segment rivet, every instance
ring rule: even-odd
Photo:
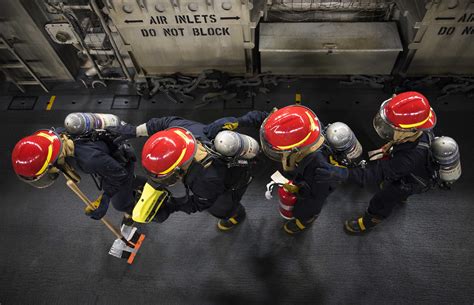
[[[129,13],[129,14],[133,12],[133,7],[131,5],[125,4],[122,8],[125,13]]]
[[[164,12],[165,10],[165,8],[163,4],[161,3],[159,3],[155,5],[155,10],[159,12]]]
[[[197,11],[198,9],[198,7],[197,3],[189,3],[188,5],[188,9],[191,11]]]
[[[453,9],[457,7],[458,5],[458,0],[452,0],[448,1],[448,7],[449,9]]]
[[[222,8],[225,10],[229,10],[233,7],[232,6],[231,2],[223,2],[222,4]]]

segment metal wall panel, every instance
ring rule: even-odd
[[[10,40],[14,48],[24,60],[28,62],[32,70],[43,80],[59,80],[64,81],[69,80],[73,80],[73,77],[51,45],[49,40],[45,36],[42,31],[19,0],[0,0],[0,21],[1,33],[5,39]],[[0,54],[3,60],[9,60],[6,55]],[[39,9],[32,11],[41,15]],[[27,4],[32,5],[32,3]]]
[[[250,19],[250,12],[252,5],[246,0],[203,0],[141,1],[111,0],[106,2],[109,13],[115,26],[122,37],[126,47],[140,67],[142,75],[148,76],[179,72],[193,74],[197,74],[206,69],[217,69],[228,72],[235,73],[251,72],[251,61],[250,50],[254,46],[253,29],[256,25]]]
[[[421,23],[415,25],[418,30],[414,39],[409,45],[409,53],[406,68],[406,73],[411,76],[426,75],[447,75],[451,74],[466,75],[474,75],[474,1],[470,0],[456,0],[452,1],[434,1],[428,6],[428,10]]]
[[[343,21],[347,22],[376,21],[387,21],[391,14],[393,8],[395,4],[395,0],[360,0],[356,1],[352,0],[271,0],[269,3],[265,21],[288,22],[326,22]]]
[[[346,22],[339,23],[265,23],[260,25],[260,47],[262,72],[271,72],[280,74],[305,75],[332,75],[365,74],[369,75],[380,74],[390,74],[398,55],[402,48],[396,24],[391,22],[354,23]]]

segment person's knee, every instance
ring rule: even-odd
[[[128,197],[116,198],[112,197],[111,203],[116,210],[120,212],[131,213],[135,204],[135,202],[133,196],[126,196]]]

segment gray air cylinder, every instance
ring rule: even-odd
[[[77,135],[82,134],[98,129],[104,129],[108,127],[115,127],[120,125],[121,121],[118,116],[112,114],[90,113],[82,113],[79,112],[75,113],[71,113],[65,118],[64,125],[67,131],[71,134]]]
[[[355,162],[362,154],[362,146],[349,126],[341,122],[336,122],[329,125],[326,130],[326,138],[330,146],[340,154],[341,154],[346,158],[348,162]]]
[[[218,133],[214,140],[214,144],[216,151],[225,156],[230,157],[240,158],[247,159],[251,159],[255,157],[259,152],[260,148],[258,142],[254,139],[252,137],[235,132],[226,130]]]
[[[438,171],[440,180],[447,183],[452,183],[459,179],[461,175],[461,169],[460,154],[458,145],[455,140],[450,137],[443,136],[435,138],[431,145],[431,149],[435,160],[439,165],[439,169]]]

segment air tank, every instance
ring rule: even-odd
[[[92,113],[85,113],[78,112],[74,113],[71,113],[65,118],[64,125],[67,131],[71,134],[77,135],[82,134],[98,129],[104,129],[108,127],[115,127],[120,125],[121,121],[118,116],[112,114]]]
[[[250,136],[245,135],[232,131],[226,130],[218,133],[214,140],[214,144],[216,151],[225,156],[230,157],[247,159],[251,159],[255,157],[259,152],[260,148],[258,142]]]
[[[362,146],[349,126],[344,123],[340,122],[336,122],[328,125],[326,129],[326,138],[329,144],[337,153],[342,155],[349,163],[357,162],[361,156],[363,151]]]
[[[455,140],[450,137],[443,136],[441,137],[436,137],[432,143],[431,148],[433,155],[433,157],[438,164],[439,168],[438,172],[440,180],[447,183],[452,183],[459,179],[462,173],[461,166],[459,149],[458,145]]]

